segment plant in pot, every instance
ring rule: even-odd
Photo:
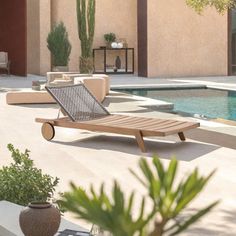
[[[142,183],[147,190],[152,206],[150,210],[145,209],[145,203],[147,197],[143,197],[140,206],[137,210],[137,217],[133,217],[134,201],[134,192],[125,200],[125,195],[117,183],[115,182],[113,186],[112,194],[106,194],[103,185],[100,187],[100,191],[97,194],[92,185],[89,193],[71,184],[72,190],[64,194],[61,203],[68,211],[75,213],[78,218],[84,219],[98,226],[103,230],[110,232],[112,236],[162,236],[166,235],[171,236],[177,235],[181,233],[198,220],[209,212],[219,202],[214,202],[206,207],[186,216],[183,215],[186,208],[192,201],[203,189],[214,172],[205,177],[199,175],[197,168],[191,173],[187,175],[179,183],[175,183],[178,163],[176,159],[172,159],[166,170],[158,158],[154,157],[151,166],[145,159],[141,159],[139,163],[140,169],[144,176],[144,179],[133,171],[134,176]],[[150,230],[151,227],[155,229]]]
[[[59,22],[61,23],[54,25],[54,26],[51,31],[48,35],[47,40],[47,46],[51,53],[52,57],[53,71],[68,71],[68,66],[71,49],[72,48],[70,42],[68,38],[68,34],[65,26],[63,22]]]
[[[104,38],[107,46],[109,48],[111,48],[111,44],[116,41],[116,35],[113,33],[106,33],[108,34],[104,34]]]
[[[27,150],[22,153],[11,144],[9,144],[8,148],[11,154],[13,161],[9,166],[3,166],[0,170],[0,189],[5,190],[0,192],[0,200],[4,200],[27,207],[22,211],[19,218],[21,228],[25,236],[37,236],[35,235],[53,236],[58,230],[60,223],[60,211],[47,201],[54,193],[59,180],[58,178],[54,178],[47,174],[43,174],[41,169],[36,168],[33,161],[29,157],[29,151]]]
[[[80,73],[85,74],[92,74],[94,70],[93,59],[93,54],[92,50],[94,37],[95,25],[95,21],[96,1],[94,0],[78,0],[76,1],[77,5],[77,12],[78,32],[80,41],[81,49],[81,53],[79,65],[80,69]]]

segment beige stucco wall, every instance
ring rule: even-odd
[[[98,47],[105,44],[103,38],[104,33],[114,32],[120,38],[126,38],[128,43],[129,47],[134,47],[136,52],[137,44],[137,23],[136,10],[137,8],[136,1],[132,0],[97,0],[96,3],[96,23],[94,43],[94,47]],[[52,0],[52,21],[55,22],[63,21],[67,28],[70,40],[72,44],[72,52],[70,57],[69,68],[70,71],[78,71],[79,67],[80,43],[78,36],[77,26],[76,11],[76,0]]]
[[[212,9],[208,9],[202,16],[198,15],[190,8],[186,6],[185,0],[148,0],[148,77],[163,77],[223,75],[227,75],[227,15],[221,16]],[[79,71],[80,43],[77,30],[76,9],[76,0],[28,0],[28,73],[43,74],[51,70],[51,65],[50,54],[47,48],[46,39],[52,23],[63,21],[67,28],[72,46],[72,52],[70,57],[69,68],[70,71]],[[98,0],[96,10],[96,26],[94,43],[94,47],[98,47],[105,44],[103,37],[105,33],[112,32],[116,33],[119,38],[126,38],[129,46],[135,48],[135,72],[137,72],[137,0]],[[114,63],[112,58],[109,64]]]
[[[27,66],[28,74],[39,74],[44,75],[51,70],[51,64],[50,66],[51,57],[49,52],[47,48],[47,44],[46,42],[47,36],[50,31],[51,27],[51,5],[50,0],[27,0],[27,28],[28,26],[27,33]]]
[[[213,9],[207,10],[203,13],[203,16],[198,15],[190,8],[186,6],[185,0],[148,0],[148,73],[149,77],[157,77],[193,76],[218,75],[227,75],[227,14],[223,16],[216,13]]]
[[[27,67],[28,73],[33,74],[39,74],[40,72],[39,65],[40,67],[40,51],[39,44],[40,40],[39,29],[39,1],[37,0],[27,0]]]
[[[40,74],[41,74],[45,75],[47,72],[51,70],[51,55],[47,47],[47,36],[51,29],[51,0],[39,0],[40,4],[39,6],[40,8],[40,46],[39,44],[40,50]]]

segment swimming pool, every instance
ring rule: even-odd
[[[120,90],[119,91],[136,95],[165,101],[170,102],[174,104],[174,112],[191,114],[192,115],[198,115],[203,117],[212,118],[220,118],[232,120],[236,120],[236,91],[230,91],[211,89],[173,89],[169,90],[163,89],[124,89]]]

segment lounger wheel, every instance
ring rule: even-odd
[[[45,124],[44,122],[41,129],[42,135],[44,138],[45,139],[48,141],[52,140],[54,138],[55,134],[55,130],[53,125],[47,122]]]

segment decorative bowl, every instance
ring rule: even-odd
[[[118,44],[116,42],[112,42],[114,43],[111,43],[111,47],[114,48],[118,48]]]
[[[121,42],[117,43],[117,48],[123,48],[123,44],[124,43]]]

